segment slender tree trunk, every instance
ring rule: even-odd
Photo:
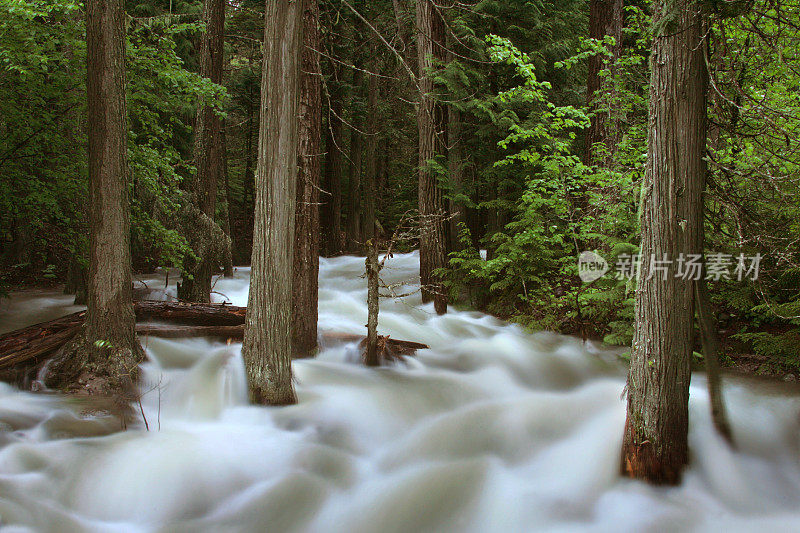
[[[351,119],[353,127],[351,129],[350,160],[350,171],[348,189],[347,246],[350,251],[360,250],[360,244],[362,240],[360,224],[361,202],[361,179],[363,156],[363,139],[362,130],[364,120],[362,106],[362,94],[363,74],[360,63],[357,59],[354,63],[356,67],[353,74],[353,84],[354,90],[351,105]]]
[[[651,56],[650,110],[647,171],[643,185],[641,265],[635,304],[635,331],[627,386],[628,402],[621,468],[623,475],[657,483],[674,484],[680,481],[682,471],[688,460],[688,402],[690,378],[690,357],[692,352],[693,282],[685,277],[676,277],[676,264],[681,254],[690,254],[695,246],[696,225],[703,222],[697,218],[705,171],[704,156],[706,141],[706,74],[703,53],[703,15],[700,4],[691,1],[678,5],[668,0],[657,0],[653,6],[654,26],[665,28],[654,39]],[[673,261],[665,273],[659,270],[653,259]],[[671,17],[671,23],[662,25],[666,17]]]
[[[378,366],[379,364],[377,340],[378,341],[377,331],[379,308],[379,279],[380,267],[378,259],[378,245],[376,239],[369,239],[367,242],[367,250],[366,269],[368,288],[367,302],[368,310],[368,317],[365,362],[367,366]]]
[[[221,119],[212,107],[203,105],[198,108],[195,126],[194,157],[196,172],[190,186],[192,201],[202,214],[214,221],[218,191],[218,181],[222,171],[222,158]],[[207,256],[206,243],[211,237],[190,224],[187,229],[189,240],[199,258],[189,260],[184,266],[184,275],[179,290],[179,298],[187,301],[210,302],[211,280],[220,258]],[[200,57],[200,75],[217,84],[222,84],[223,68],[225,0],[203,0],[203,19],[207,28],[202,39]]]
[[[621,48],[622,33],[624,17],[623,0],[590,0],[589,37],[602,41],[606,35],[613,36],[616,43],[612,51],[614,58],[618,58]],[[586,134],[586,145],[584,155],[584,163],[588,165],[595,163],[595,144],[604,143],[609,154],[613,153],[619,140],[618,127],[610,122],[611,118],[608,113],[595,110],[590,126]],[[604,90],[604,85],[609,86],[610,80],[604,80],[598,75],[604,66],[604,57],[596,55],[589,58],[587,78],[587,100],[590,107],[594,107],[593,103],[599,91]]]
[[[49,386],[70,387],[84,383],[89,392],[110,393],[132,393],[139,363],[145,356],[135,336],[135,321],[131,290],[130,220],[128,197],[127,124],[124,44],[125,40],[125,16],[122,0],[88,0],[86,4],[88,129],[90,254],[87,290],[87,313],[84,329],[51,364],[46,381]]]
[[[296,213],[293,290],[293,348],[295,357],[305,357],[313,355],[317,346],[319,248],[319,199],[321,139],[321,75],[319,57],[319,6],[317,0],[303,0],[303,28],[304,44],[302,54],[302,73],[300,83],[300,115],[297,200]]]
[[[223,122],[221,133],[222,184],[224,188],[223,194],[224,202],[224,210],[222,214],[223,230],[230,240],[230,245],[225,256],[223,265],[224,271],[224,277],[229,278],[233,277],[233,236],[231,232],[230,216],[231,206],[230,184],[229,181],[227,151],[227,139],[226,124]]]
[[[451,197],[448,201],[449,206],[449,251],[458,250],[462,247],[459,240],[459,234],[461,230],[461,225],[466,223],[465,208],[463,202],[452,197],[464,194],[464,157],[461,130],[461,112],[451,106],[448,111],[448,171],[451,190]]]
[[[367,241],[375,237],[377,176],[378,168],[378,156],[377,152],[379,128],[378,100],[380,90],[377,76],[371,75],[368,81],[368,94],[366,131],[367,135],[366,144],[366,160],[363,190],[363,212],[362,233],[363,239]]]
[[[292,290],[298,145],[298,120],[301,67],[302,33],[302,4],[296,0],[272,0],[266,2],[264,50],[254,232],[250,288],[242,353],[248,378],[250,401],[257,404],[282,405],[296,403],[291,370],[292,348]]]
[[[254,222],[255,196],[255,176],[253,168],[253,152],[254,126],[256,115],[256,109],[254,104],[255,96],[253,93],[252,86],[248,86],[248,114],[246,126],[246,148],[244,178],[244,204],[246,212],[246,219],[248,231],[252,232]]]
[[[445,109],[436,102],[432,73],[437,61],[445,60],[445,31],[444,22],[432,0],[418,0],[416,10],[420,99],[417,111],[419,138],[419,174],[418,199],[421,218],[420,259],[420,277],[423,302],[433,301],[437,313],[444,314],[447,309],[447,297],[441,282],[433,275],[434,271],[446,265],[446,252],[445,209],[441,190],[437,185],[437,176],[430,170],[429,161],[440,155],[445,155],[447,143],[445,129]]]
[[[336,78],[339,70],[332,61],[332,78],[328,83],[329,106],[328,121],[326,130],[326,155],[324,177],[324,194],[322,204],[322,215],[321,226],[325,236],[326,255],[333,256],[341,254],[345,248],[341,217],[342,205],[342,179],[344,172],[344,166],[342,149],[343,145],[342,104],[342,95],[341,84]]]

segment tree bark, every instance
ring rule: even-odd
[[[230,244],[225,255],[223,266],[225,278],[233,278],[233,236],[231,232],[230,216],[231,206],[231,200],[227,156],[227,136],[225,123],[223,122],[221,134],[222,154],[221,153],[222,163],[222,178],[224,204],[224,210],[222,214],[223,230],[230,240]]]
[[[378,102],[380,89],[377,76],[371,75],[368,81],[367,115],[366,130],[367,135],[366,150],[366,161],[363,187],[362,232],[362,237],[366,242],[375,237],[377,176],[378,168],[377,152],[379,129],[379,123]],[[378,71],[376,62],[374,68]]]
[[[605,57],[598,55],[590,56],[588,61],[587,84],[587,102],[591,110],[595,107],[590,126],[586,133],[586,145],[584,155],[584,163],[588,165],[595,163],[595,144],[604,143],[609,154],[613,153],[619,140],[618,127],[610,122],[609,112],[597,110],[593,103],[599,92],[610,85],[610,80],[604,80],[598,75],[604,66]],[[616,43],[612,50],[613,56],[612,60],[618,58],[620,53],[624,18],[623,0],[590,0],[589,31],[589,37],[602,41],[606,35],[613,36]]]
[[[125,16],[122,0],[88,0],[86,4],[89,191],[90,258],[87,285],[87,306],[86,321],[82,331],[63,351],[54,363],[46,379],[50,387],[71,388],[83,382],[96,382],[89,392],[118,394],[123,399],[134,390],[134,383],[138,374],[138,363],[143,359],[144,353],[136,338],[131,289],[130,220],[128,196],[127,126],[125,68]]]
[[[363,156],[363,138],[362,131],[364,120],[362,107],[363,77],[360,61],[354,60],[355,69],[353,73],[353,92],[351,104],[351,121],[350,168],[348,190],[347,245],[349,251],[360,251],[362,240],[360,224],[361,210],[361,179]]]
[[[326,133],[326,157],[324,171],[324,194],[322,203],[321,226],[325,236],[325,253],[329,256],[341,255],[345,248],[341,214],[342,210],[342,179],[344,172],[343,149],[343,125],[341,120],[342,112],[342,90],[338,75],[339,70],[335,63],[330,62],[332,71],[331,79],[328,83],[329,109]]]
[[[703,223],[697,217],[705,171],[704,156],[706,141],[706,76],[702,44],[704,19],[700,4],[693,1],[678,5],[668,0],[659,0],[653,4],[653,26],[664,28],[653,40],[651,56],[650,109],[647,170],[643,185],[641,265],[635,303],[635,329],[627,387],[628,401],[621,469],[623,475],[659,484],[677,484],[688,459],[688,403],[692,346],[693,282],[685,277],[676,277],[676,260],[694,250],[696,226]],[[673,261],[664,275],[655,269],[654,259]]]
[[[196,171],[189,188],[191,200],[199,211],[214,222],[217,199],[218,184],[222,171],[223,152],[222,147],[221,119],[210,105],[202,105],[198,108],[195,126],[194,155]],[[186,301],[209,302],[210,298],[212,276],[222,258],[210,257],[205,253],[197,253],[207,247],[200,240],[207,240],[211,237],[193,225],[191,220],[184,230],[198,258],[189,258],[184,265],[184,275],[179,290],[179,298]],[[201,43],[200,60],[200,75],[217,84],[222,84],[223,73],[225,0],[203,0],[203,20],[206,26]]]
[[[250,287],[242,353],[248,379],[250,401],[257,404],[283,405],[296,403],[291,370],[292,348],[292,281],[298,150],[298,120],[301,66],[302,34],[302,4],[297,0],[268,0],[266,4],[264,49],[255,217]]]
[[[441,283],[432,272],[446,265],[446,253],[445,210],[441,190],[437,184],[437,177],[428,164],[438,155],[445,155],[447,145],[444,107],[437,103],[432,72],[436,66],[436,61],[445,61],[445,28],[443,20],[432,0],[418,0],[416,10],[418,58],[419,73],[418,80],[420,91],[417,118],[419,134],[419,172],[418,199],[421,218],[420,247],[420,277],[423,302],[433,301],[437,313],[444,314],[447,309],[447,297]]]
[[[296,357],[313,356],[317,346],[319,249],[320,220],[319,213],[319,201],[321,138],[321,76],[319,56],[319,6],[317,0],[303,0],[303,28],[304,44],[302,52],[302,71],[300,83],[299,134],[299,143],[295,229],[293,292],[292,304],[293,308],[293,352]]]
[[[368,315],[366,346],[364,361],[367,366],[379,366],[378,349],[378,337],[377,332],[379,308],[379,280],[380,266],[378,260],[378,247],[377,243],[373,238],[367,241],[367,250],[366,269],[368,289],[367,299]]]
[[[457,109],[451,106],[448,111],[448,169],[451,197],[448,201],[449,213],[449,252],[462,249],[459,238],[462,225],[466,223],[465,207],[462,201],[453,198],[464,194],[464,158],[461,129],[461,112]]]

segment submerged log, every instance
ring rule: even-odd
[[[139,335],[167,338],[213,337],[227,339],[242,340],[247,308],[220,304],[149,301],[139,301],[134,303],[137,322],[136,330]],[[0,335],[0,381],[20,382],[20,378],[30,374],[59,349],[76,336],[85,320],[85,310],[53,320],[37,324]],[[382,337],[382,341],[390,359],[393,353],[400,356],[413,354],[416,350],[428,348],[425,344]],[[365,336],[324,331],[321,335],[324,346],[353,342],[363,342]],[[160,324],[154,322],[169,322],[169,324]]]

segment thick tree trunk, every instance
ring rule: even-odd
[[[429,167],[429,161],[446,152],[445,109],[436,100],[432,71],[436,66],[436,61],[443,61],[446,57],[444,45],[445,39],[444,22],[432,0],[418,0],[416,10],[419,81],[420,92],[417,113],[419,136],[419,172],[418,199],[421,218],[420,255],[420,276],[423,302],[433,301],[437,313],[444,314],[447,309],[447,297],[440,281],[432,273],[446,265],[446,252],[445,209],[441,190],[437,185],[437,176]]]
[[[344,172],[343,145],[343,125],[341,120],[342,112],[342,94],[341,83],[337,80],[338,67],[331,62],[333,72],[332,79],[328,83],[329,106],[328,121],[326,130],[326,157],[324,171],[324,190],[322,203],[321,226],[325,236],[325,255],[330,256],[340,255],[345,249],[344,237],[341,214],[342,210],[342,180]]]
[[[87,289],[87,316],[84,328],[55,360],[46,379],[49,386],[61,388],[83,387],[89,392],[122,394],[122,399],[133,392],[138,366],[144,354],[136,338],[131,286],[130,224],[127,171],[127,122],[125,89],[125,16],[122,0],[90,0],[86,2],[88,123],[90,256]]]
[[[348,187],[347,246],[349,251],[360,251],[362,240],[360,224],[361,212],[361,179],[363,156],[363,139],[362,130],[364,121],[362,99],[363,72],[360,67],[360,63],[356,59],[353,77],[353,92],[351,104],[351,118],[350,169]]]
[[[222,148],[221,119],[211,106],[202,105],[198,108],[195,126],[194,157],[196,172],[190,183],[189,189],[191,200],[199,211],[214,222],[219,180],[221,175],[223,152]],[[186,301],[210,302],[211,280],[221,258],[208,256],[200,251],[207,248],[205,243],[196,241],[211,238],[205,232],[197,230],[190,219],[184,231],[198,259],[191,258],[184,265],[184,275],[179,290],[179,298]],[[225,0],[203,0],[203,17],[206,27],[201,43],[200,62],[200,75],[215,83],[221,84],[223,75]]]
[[[612,51],[614,58],[618,58],[621,48],[622,33],[624,18],[623,0],[590,0],[589,37],[602,41],[606,35],[613,36],[616,43]],[[595,163],[595,144],[604,143],[609,154],[613,153],[619,140],[618,127],[610,122],[610,118],[608,112],[600,112],[595,110],[590,126],[586,133],[586,145],[584,155],[584,163],[588,165]],[[590,109],[600,90],[610,90],[610,80],[604,80],[598,75],[604,66],[604,57],[596,55],[589,58],[587,77],[587,99]]]
[[[300,88],[302,37],[302,4],[297,1],[266,1],[264,51],[255,217],[250,288],[242,354],[244,359],[252,403],[278,405],[297,403],[292,380],[292,289],[298,145],[298,115]]]
[[[635,331],[627,386],[628,402],[621,468],[623,475],[658,483],[674,484],[680,481],[682,471],[688,460],[688,403],[692,346],[693,282],[685,277],[676,277],[679,256],[691,253],[695,245],[696,224],[703,224],[697,217],[705,171],[704,156],[706,140],[706,75],[703,54],[703,15],[699,3],[691,2],[677,6],[667,0],[659,0],[653,4],[655,26],[665,28],[654,39],[651,56],[650,110],[647,171],[643,185],[641,265],[635,304]],[[672,261],[664,274],[653,261]],[[673,24],[662,24],[666,17],[672,17]]]
[[[319,249],[319,199],[321,139],[321,75],[319,57],[319,6],[317,0],[303,0],[303,28],[304,44],[302,54],[302,73],[300,82],[299,143],[293,278],[293,321],[293,352],[296,357],[313,356],[317,346]]]

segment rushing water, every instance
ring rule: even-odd
[[[479,313],[453,311],[439,318],[414,295],[398,301],[382,300],[380,331],[395,338],[424,342],[432,346],[404,365],[374,370],[359,365],[355,345],[324,348],[316,359],[294,362],[299,405],[281,408],[248,407],[240,346],[201,340],[142,339],[151,358],[143,367],[142,401],[150,432],[141,425],[121,433],[112,418],[86,414],[86,405],[54,395],[25,393],[0,384],[0,522],[11,531],[250,531],[378,532],[471,531],[800,531],[800,407],[796,388],[730,378],[725,389],[739,450],[731,451],[711,429],[703,375],[694,375],[690,404],[692,464],[681,487],[664,489],[618,478],[617,467],[625,410],[623,400],[624,370],[615,363],[613,354],[571,338],[528,332]],[[363,258],[344,257],[320,262],[320,330],[350,333],[363,333],[366,316]],[[43,291],[20,293],[0,308],[0,330],[7,330],[71,312],[70,297]],[[392,282],[412,281],[417,274],[418,255],[409,253],[389,260],[383,277]],[[215,289],[237,305],[246,305],[248,270],[240,269],[234,279],[217,281]],[[145,280],[153,287],[164,280]]]

